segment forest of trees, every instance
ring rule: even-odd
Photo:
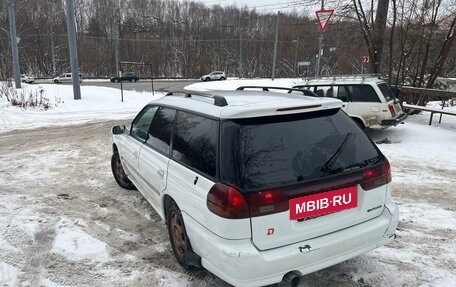
[[[264,13],[248,7],[226,6],[207,6],[201,2],[169,0],[74,0],[77,34],[79,67],[83,77],[109,77],[116,73],[115,47],[117,30],[119,33],[120,60],[151,64],[152,70],[147,66],[131,66],[123,69],[135,71],[142,77],[167,78],[196,78],[213,70],[224,70],[228,76],[239,76],[239,59],[242,49],[242,69],[244,77],[271,77],[277,12]],[[389,76],[391,82],[402,83],[406,81],[417,86],[425,86],[425,78],[433,74],[456,77],[456,47],[452,45],[455,35],[456,7],[453,0],[381,0],[371,1],[349,0],[341,1],[327,0],[325,6],[336,10],[324,35],[324,47],[321,62],[321,75],[350,74],[367,72],[367,65],[362,63],[362,57],[368,55],[375,61],[374,71]],[[64,0],[16,0],[15,7],[21,73],[26,73],[41,77],[50,77],[70,70]],[[281,13],[279,20],[279,32],[276,77],[303,76],[306,72],[297,62],[309,61],[311,65],[308,71],[309,76],[314,74],[318,42],[320,33],[312,5],[312,1],[295,1],[303,7],[295,12]],[[7,4],[5,0],[0,2],[0,80],[12,76],[12,61],[7,12]],[[380,6],[383,2],[386,25],[378,25]],[[378,49],[378,39],[382,40],[382,49]]]

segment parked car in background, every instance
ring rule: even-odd
[[[343,102],[342,108],[361,128],[386,128],[397,125],[403,122],[408,116],[402,109],[400,102],[396,97],[389,85],[376,75],[349,75],[345,76],[335,76],[312,78],[304,79],[304,83],[295,86],[292,88],[306,89],[315,93],[320,97],[324,97],[337,98]]]
[[[139,77],[133,72],[124,72],[126,73],[122,73],[121,77],[117,76],[111,77],[110,81],[116,83],[120,82],[121,81],[137,82],[139,79]]]
[[[52,79],[53,82],[57,84],[58,83],[71,83],[72,81],[72,73],[65,73],[61,75]],[[83,75],[79,74],[79,81],[81,84],[82,80],[82,76]]]
[[[20,76],[21,82],[26,83],[32,83],[36,80],[35,79],[33,76],[29,76],[25,74],[21,74]]]
[[[114,126],[111,165],[114,178],[122,188],[132,189],[136,187],[166,223],[172,249],[178,262],[185,267],[203,267],[230,284],[243,287],[268,285],[282,281],[293,282],[286,286],[298,286],[301,276],[344,261],[394,241],[398,218],[398,209],[391,197],[391,170],[388,160],[362,130],[341,110],[342,102],[335,99],[267,91],[244,91],[238,90],[201,93],[169,94],[146,105],[135,118],[129,128],[124,125]]]
[[[209,74],[201,76],[201,80],[205,81],[218,80],[226,80],[226,76],[225,72],[221,71],[214,71]]]

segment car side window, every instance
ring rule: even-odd
[[[186,112],[179,111],[177,117],[175,131],[173,141],[173,146],[172,157],[177,160],[208,175],[212,177],[216,176],[216,160],[218,136],[219,132],[218,133],[219,126],[218,121],[206,118]]]
[[[365,102],[380,102],[380,101],[377,94],[371,85],[355,85],[351,88],[353,88],[353,90],[350,101]]]
[[[152,122],[149,129],[149,136],[147,140],[146,144],[168,155],[170,151],[171,137],[176,110],[168,108],[160,107],[153,117]]]
[[[351,94],[352,92],[352,86],[348,85],[341,85],[339,86],[338,87],[337,97],[340,101],[341,100],[344,102],[348,102]]]
[[[132,124],[130,134],[133,137],[141,141],[146,141],[148,137],[148,131],[153,117],[158,109],[158,107],[156,106],[150,106],[145,108],[144,108],[142,112],[136,117]]]

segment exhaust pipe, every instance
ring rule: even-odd
[[[284,287],[296,287],[300,285],[301,280],[301,276],[297,273],[293,271],[286,274],[285,275],[282,280],[282,281],[279,286]]]

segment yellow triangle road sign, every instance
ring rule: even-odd
[[[334,10],[325,10],[324,9],[316,11],[316,15],[317,17],[318,23],[321,29],[321,31],[324,31],[329,23],[329,21],[331,17],[334,12]]]

